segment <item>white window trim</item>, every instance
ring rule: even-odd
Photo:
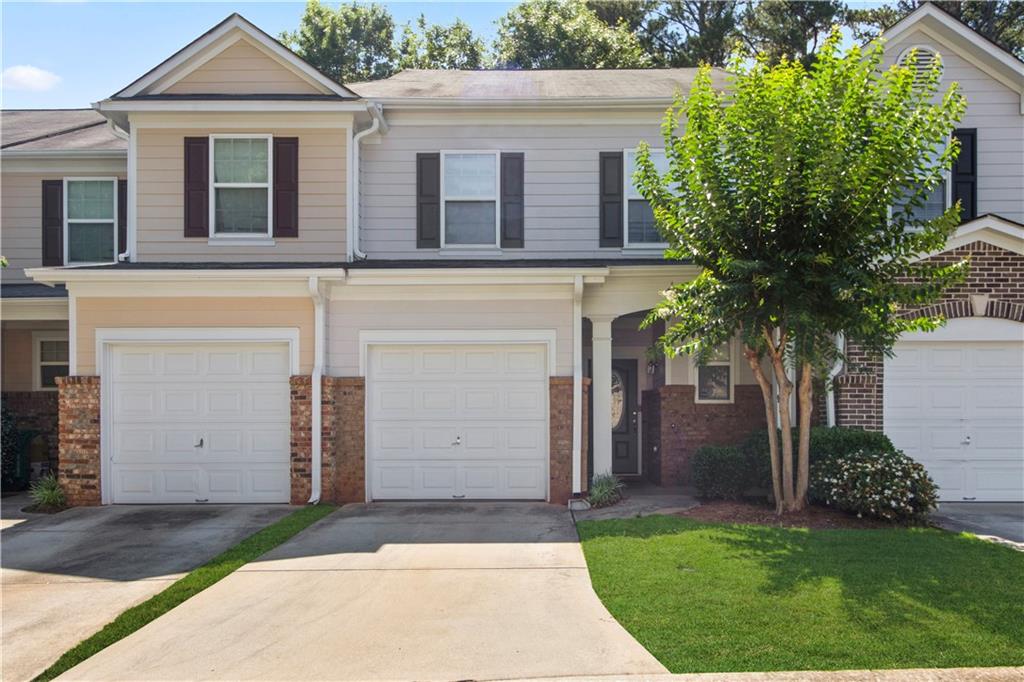
[[[731,404],[735,402],[735,392],[737,364],[737,352],[738,346],[734,339],[728,340],[728,360],[724,361],[720,360],[707,362],[702,365],[694,361],[694,399],[696,404]],[[699,371],[702,366],[706,367],[713,366],[725,366],[729,367],[729,397],[727,400],[705,399],[700,398],[700,384]]]
[[[112,263],[116,263],[119,252],[118,235],[118,180],[117,176],[74,176],[63,178],[62,195],[62,209],[63,223],[62,230],[63,252],[63,266],[70,267],[88,266]],[[81,181],[109,182],[113,183],[113,219],[86,219],[82,218],[70,219],[68,212],[68,183]],[[71,263],[69,257],[70,250],[69,225],[77,223],[106,223],[111,222],[113,237],[113,257],[110,261],[84,262]]]
[[[952,205],[952,166],[943,172],[944,194],[944,200],[943,211],[948,210]],[[888,221],[892,222],[894,204],[890,204],[887,213]],[[946,140],[946,149],[952,142],[952,134]]]
[[[501,177],[501,150],[467,150],[440,150],[440,232],[442,249],[463,250],[500,249],[501,203],[500,199]],[[489,244],[447,244],[446,237],[446,205],[448,201],[489,201],[494,200],[495,208],[495,221],[494,242]],[[493,198],[448,196],[445,183],[445,167],[447,155],[492,155],[495,159],[495,182]]]
[[[32,336],[32,370],[33,376],[32,381],[33,391],[42,391],[51,392],[58,391],[57,387],[44,387],[41,383],[41,368],[45,365],[68,365],[69,376],[71,372],[71,351],[68,332],[62,331],[33,331]],[[42,361],[41,343],[45,341],[62,341],[69,342],[68,355],[68,362]]]
[[[623,148],[623,249],[642,250],[657,250],[662,251],[670,245],[666,242],[638,242],[632,245],[629,240],[629,200],[643,199],[642,196],[631,196],[634,186],[632,182],[632,174],[627,172],[628,168],[627,160],[630,154],[636,155],[638,148]],[[666,153],[664,148],[650,148],[650,152],[657,152]]]
[[[273,135],[266,133],[223,133],[209,135],[208,153],[209,193],[209,240],[245,240],[251,243],[255,240],[272,246],[273,226]],[[265,233],[217,233],[215,219],[217,188],[265,188],[267,192],[267,229]],[[265,139],[267,143],[267,183],[219,183],[215,181],[215,143],[216,139]]]

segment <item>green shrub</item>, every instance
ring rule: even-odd
[[[900,451],[883,451],[863,449],[822,459],[812,463],[809,496],[812,501],[822,503],[862,517],[868,516],[890,521],[918,521],[926,517],[936,504],[936,487],[923,466]]]
[[[703,446],[695,452],[691,462],[693,482],[699,497],[706,499],[726,499],[733,500],[740,499],[755,484],[747,454],[742,448],[735,446]]]
[[[42,477],[30,485],[30,495],[35,505],[43,508],[58,509],[66,506],[66,499],[64,493],[55,475],[51,473]]]
[[[592,479],[588,495],[589,501],[592,507],[597,508],[610,506],[615,504],[621,500],[621,491],[624,485],[617,477],[612,474],[602,474],[596,476]]]

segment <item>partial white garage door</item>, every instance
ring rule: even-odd
[[[547,490],[547,409],[548,375],[545,345],[383,345],[369,347],[367,364],[368,416],[367,452],[372,499],[546,499]]]
[[[925,466],[940,488],[940,499],[947,501],[1018,501],[1024,499],[1024,342],[923,342],[897,343],[895,357],[886,360],[884,374],[884,430],[898,447]]]
[[[113,346],[109,380],[112,432],[112,460],[108,479],[113,503],[179,503],[288,502],[290,494],[289,461],[290,452],[289,357],[286,343],[229,343],[205,344],[137,345]]]

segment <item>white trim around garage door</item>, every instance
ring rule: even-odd
[[[546,345],[549,376],[556,376],[556,331],[552,329],[530,330],[505,330],[483,329],[481,330],[365,330],[359,332],[359,376],[366,377],[368,349],[369,345],[383,345],[412,344],[416,345],[437,344],[541,344]]]
[[[110,355],[113,346],[124,344],[142,344],[157,345],[181,343],[222,343],[243,342],[288,343],[290,374],[299,375],[299,329],[288,327],[249,328],[245,327],[217,328],[97,328],[95,334],[96,371],[100,378],[100,406],[101,416],[100,449],[101,456],[100,471],[101,504],[111,504],[111,494],[108,481],[111,457],[109,437],[112,427],[112,407],[109,403],[110,392],[108,372],[104,372],[104,368],[110,365]]]
[[[948,319],[942,327],[930,332],[908,332],[899,337],[899,342],[1003,342],[1024,341],[1024,324],[1009,319],[972,316]]]

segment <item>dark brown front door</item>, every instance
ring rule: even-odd
[[[612,360],[612,472],[621,475],[638,474],[638,410],[636,386],[637,372],[637,360]]]

